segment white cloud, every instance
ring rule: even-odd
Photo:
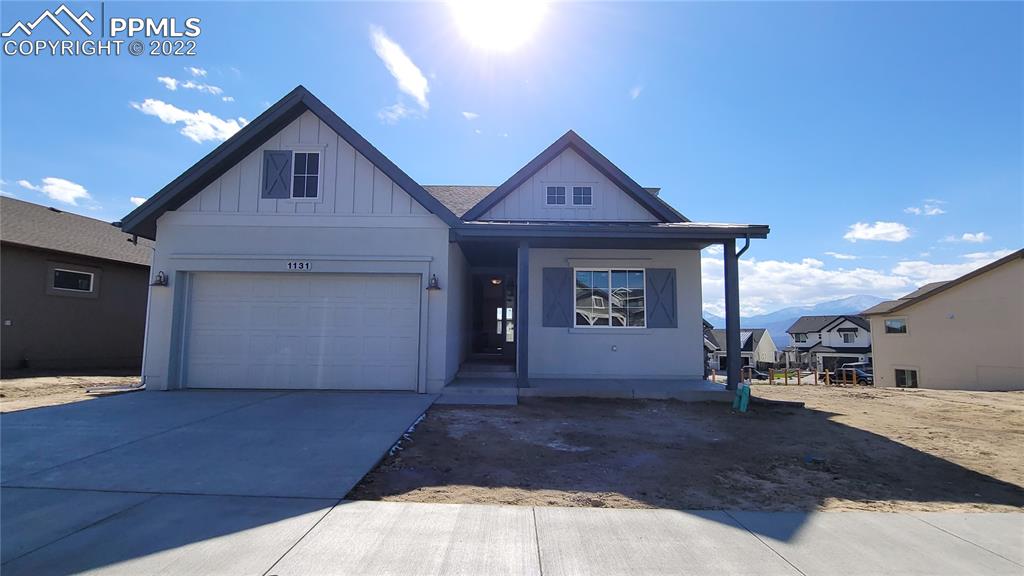
[[[64,203],[77,206],[79,200],[92,200],[92,198],[84,186],[65,179],[53,177],[44,177],[41,182],[41,185],[35,185],[26,180],[18,180],[18,185],[26,189],[41,193],[51,199]]]
[[[830,251],[826,251],[825,254],[839,260],[855,260],[860,258],[854,255],[847,254]]]
[[[715,244],[709,246],[704,249],[704,253],[711,255],[718,255],[722,254],[724,250],[724,246],[720,244]]]
[[[913,206],[905,208],[903,212],[914,215],[934,216],[944,214],[947,212],[938,205],[946,203],[940,200],[928,199],[930,200],[925,200],[922,206]]]
[[[148,198],[132,196],[129,199],[130,202],[137,207],[137,206],[141,206],[147,199]]]
[[[762,314],[790,306],[811,304],[859,294],[868,294],[888,298],[898,298],[929,282],[951,280],[1013,252],[1009,249],[989,252],[966,254],[963,262],[937,264],[922,260],[900,261],[888,271],[865,268],[829,268],[820,260],[806,257],[799,262],[745,258],[739,260],[740,295],[741,315]],[[719,257],[710,257],[705,254],[701,259],[704,310],[717,315],[724,315],[724,301],[723,259]]]
[[[641,94],[645,86],[639,85],[634,85],[629,91],[630,98],[634,100],[638,98]]]
[[[222,99],[223,102],[233,102],[235,101],[234,97],[230,96],[223,96]]]
[[[193,77],[206,77],[208,74],[207,70],[199,67],[185,67],[185,70],[189,72]]]
[[[371,38],[375,52],[395,79],[400,90],[414,98],[423,110],[430,108],[427,98],[429,87],[427,79],[420,70],[406,54],[401,46],[388,37],[380,27],[372,26],[370,30]]]
[[[17,195],[13,193],[6,190],[6,186],[8,183],[6,180],[0,179],[0,196],[4,196],[13,198],[17,198]]]
[[[983,232],[979,232],[977,233],[965,233],[960,236],[951,235],[944,238],[943,242],[956,242],[979,243],[990,241],[992,237]]]
[[[471,121],[477,119],[480,115],[477,113],[465,111],[461,113],[466,120],[470,120]]]
[[[157,81],[164,85],[167,89],[172,91],[176,91],[178,86],[178,80],[171,77],[164,77],[162,76],[157,78]]]
[[[142,103],[130,102],[131,107],[147,115],[155,116],[167,124],[183,124],[180,133],[195,142],[200,143],[210,140],[223,141],[230,137],[247,124],[247,120],[241,117],[234,119],[224,119],[202,110],[190,111],[178,108],[171,104],[155,99],[146,99]]]
[[[971,260],[980,260],[993,261],[1004,257],[1014,252],[1014,250],[1008,249],[1000,249],[1002,250],[997,250],[985,252],[977,252],[965,254],[961,257]]]
[[[479,135],[482,134],[482,130],[480,129],[476,129],[475,128],[474,133]]]
[[[417,109],[411,108],[400,102],[384,108],[378,111],[378,118],[386,124],[395,124],[404,118],[420,116],[420,113]]]
[[[157,81],[164,85],[168,90],[175,91],[179,88],[194,90],[213,95],[222,95],[223,89],[217,86],[188,80],[183,81],[170,77],[161,76],[157,78]]]
[[[895,222],[889,222],[877,221],[873,224],[858,222],[850,226],[848,232],[842,237],[851,242],[862,240],[900,242],[910,237],[910,231],[905,225]]]

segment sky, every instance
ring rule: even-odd
[[[451,3],[105,2],[102,14],[117,17],[200,18],[195,55],[1,56],[0,68],[0,188],[3,194],[111,221],[118,220],[297,85],[302,83],[420,184],[500,184],[568,129],[573,129],[642,185],[662,188],[661,196],[693,221],[769,224],[769,239],[755,241],[741,261],[741,308],[746,315],[858,294],[898,297],[927,282],[950,279],[1024,246],[1024,3],[539,3],[526,1],[498,14]],[[705,311],[723,313],[722,255],[712,247],[701,254]],[[0,8],[2,30],[60,4],[4,2]],[[100,2],[68,2],[75,15],[87,9],[100,20]],[[48,22],[35,33],[63,39]]]

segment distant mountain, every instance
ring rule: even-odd
[[[777,347],[782,348],[789,344],[789,338],[786,331],[799,317],[807,315],[826,315],[853,314],[864,310],[887,299],[869,295],[857,295],[844,298],[820,303],[813,305],[788,307],[766,314],[751,316],[741,316],[741,328],[766,328],[770,334]],[[725,329],[725,319],[716,315],[705,313],[704,318],[717,328]]]

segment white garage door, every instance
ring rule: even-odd
[[[184,380],[187,387],[212,388],[334,389],[367,390],[416,390],[418,369],[420,287],[419,276],[378,274],[196,273],[192,280]]]

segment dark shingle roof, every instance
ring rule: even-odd
[[[752,329],[740,328],[741,347],[741,351],[746,352],[752,352],[764,336],[766,329],[758,328]],[[714,329],[707,332],[711,336],[710,340],[722,351],[727,351],[726,329]]]
[[[427,185],[422,187],[456,215],[461,217],[482,199],[492,192],[497,187],[493,186],[459,185]]]
[[[131,235],[125,233],[107,222],[61,211],[57,209],[2,196],[0,200],[0,241],[13,244],[109,260],[149,266],[152,253],[153,242],[140,238],[137,245],[130,242]]]
[[[873,315],[884,314],[901,310],[916,303],[949,289],[1010,262],[1024,258],[1024,249],[1014,252],[989,264],[950,281],[935,282],[924,285],[915,291],[897,300],[883,302],[861,312],[865,315]]]
[[[870,324],[865,318],[855,315],[845,314],[847,315],[823,315],[803,316],[799,318],[787,329],[787,333],[791,334],[795,334],[819,332],[834,322],[838,319],[843,318],[866,330],[870,330]]]

